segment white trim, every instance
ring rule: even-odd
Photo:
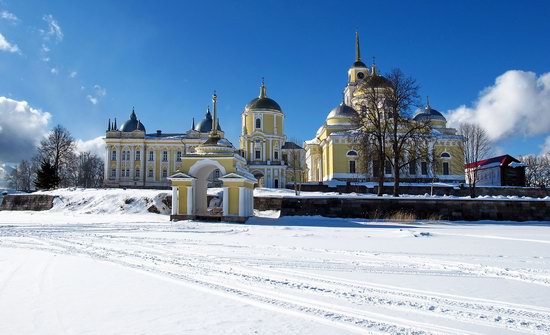
[[[221,176],[226,174],[226,170],[218,161],[210,159],[201,159],[203,160],[199,160],[195,163],[189,168],[189,174],[193,176],[197,174],[203,167],[208,166],[215,166],[218,170],[219,168]]]
[[[229,200],[228,187],[223,187],[223,204],[222,202],[223,210],[223,214],[224,216],[228,216],[229,212]]]
[[[172,205],[171,214],[173,215],[177,215],[179,210],[178,205],[179,204],[178,197],[178,187],[172,186]]]
[[[193,213],[193,186],[187,186],[187,215],[192,215]]]
[[[245,214],[245,202],[244,187],[239,187],[239,206],[238,215],[240,216],[244,216]]]

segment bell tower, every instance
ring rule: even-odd
[[[351,105],[351,101],[352,95],[357,85],[364,80],[369,76],[369,69],[367,65],[361,61],[359,35],[356,31],[355,38],[355,61],[349,69],[348,72],[348,82],[346,87],[344,90],[344,100],[347,105]]]

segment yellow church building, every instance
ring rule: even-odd
[[[346,181],[377,181],[377,161],[372,158],[368,164],[363,163],[369,161],[369,157],[361,157],[360,149],[354,133],[358,128],[354,121],[358,111],[366,105],[364,92],[374,84],[376,89],[389,89],[387,79],[377,73],[377,69],[374,63],[370,68],[361,61],[358,34],[356,34],[356,59],[348,71],[348,80],[343,93],[343,101],[329,112],[325,120],[312,139],[305,142],[307,172],[307,180],[315,182]],[[428,140],[427,155],[421,155],[410,164],[401,173],[401,180],[415,182],[430,181],[435,179],[448,182],[464,182],[464,159],[461,148],[462,136],[458,135],[456,129],[447,127],[447,122],[444,116],[427,102],[425,108],[414,116],[414,121],[419,122],[428,121],[432,127],[432,133]],[[386,180],[392,180],[392,170],[390,165],[386,163],[384,172]]]

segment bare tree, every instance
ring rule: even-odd
[[[393,69],[387,76],[391,89],[384,90],[386,110],[388,114],[389,132],[387,141],[389,149],[387,152],[388,163],[392,166],[394,178],[393,196],[399,196],[399,186],[401,175],[401,170],[410,164],[415,164],[417,159],[420,154],[426,151],[429,136],[431,132],[431,126],[428,120],[416,121],[412,119],[413,108],[420,106],[418,92],[419,86],[414,78],[406,76],[400,69]]]
[[[286,142],[283,148],[283,160],[285,160],[288,166],[287,171],[287,175],[290,175],[294,188],[296,195],[299,195],[301,191],[301,186],[304,181],[304,177],[305,171],[304,172],[305,160],[305,150],[295,143],[299,142],[295,139],[290,139],[292,140]]]
[[[526,182],[526,186],[535,187],[550,187],[550,154],[544,154],[539,156],[533,155],[524,156],[519,158],[519,160],[526,164],[526,172],[525,176]]]
[[[34,178],[36,167],[33,166],[33,163],[26,160],[22,160],[16,169],[12,171],[8,177],[8,184],[11,188],[27,192],[31,191],[33,187],[34,183]]]
[[[486,158],[490,154],[491,150],[490,141],[486,132],[486,131],[477,124],[471,123],[463,123],[459,125],[458,133],[464,137],[460,147],[464,156],[466,166],[465,170],[471,198],[476,197],[476,184],[478,180],[479,165],[476,163]]]
[[[77,181],[76,186],[87,188],[94,187],[96,188],[101,186],[103,182],[104,168],[104,162],[100,157],[95,154],[88,152],[83,152],[78,156]]]
[[[59,180],[59,186],[69,186],[74,185],[76,173],[76,164],[75,143],[73,138],[69,131],[61,125],[57,125],[50,133],[47,138],[42,140],[38,149],[38,153],[35,161],[39,161],[48,160],[53,167],[56,176]]]
[[[361,164],[365,170],[368,168],[369,164],[366,160],[372,157],[374,158],[372,166],[373,174],[378,180],[378,196],[382,196],[384,183],[385,179],[384,175],[387,146],[387,138],[389,126],[385,108],[385,100],[386,96],[385,92],[388,88],[387,81],[383,77],[373,74],[367,83],[360,89],[362,103],[358,111],[355,120],[358,129],[355,133],[356,141],[358,144],[361,157],[363,158]]]

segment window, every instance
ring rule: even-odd
[[[135,173],[135,177],[138,178],[140,177],[140,169],[136,169]]]
[[[352,161],[349,161],[349,173],[354,173],[352,174],[356,173],[356,162],[354,160],[350,160]]]
[[[373,177],[377,177],[379,176],[380,162],[377,160],[376,160],[372,162],[372,165]]]
[[[386,161],[385,168],[385,174],[392,174],[392,166],[390,161]]]
[[[151,178],[153,177],[153,171],[154,170],[150,169],[148,171],[148,177]]]
[[[424,175],[428,175],[428,167],[427,162],[421,162],[421,174]]]
[[[130,175],[130,171],[131,170],[127,169],[125,171],[125,177],[129,177]]]
[[[350,157],[354,157],[358,156],[357,152],[355,150],[352,150],[348,151],[346,155],[349,157],[352,156]]]
[[[279,188],[279,180],[278,179],[274,179],[274,188]]]
[[[112,169],[111,172],[111,177],[114,178],[116,177],[116,169]]]
[[[163,169],[162,173],[162,177],[165,178],[167,178],[167,170],[165,169]]]
[[[168,153],[167,151],[163,151],[162,161],[166,162],[167,160],[168,162]]]
[[[451,158],[450,154],[446,152],[442,152],[444,153],[441,153],[440,157],[443,158]]]
[[[415,163],[414,161],[409,163],[409,175],[416,175],[417,171],[416,161]]]
[[[279,159],[279,155],[278,151],[275,151],[274,154],[274,160],[278,160]]]
[[[449,175],[449,164],[448,162],[444,162],[443,165],[443,175]]]
[[[220,176],[220,171],[221,170],[218,169],[214,170],[213,175],[214,180],[218,180]]]
[[[135,160],[138,161],[140,161],[141,157],[140,153],[141,154],[140,150],[137,150],[136,152],[136,156]]]
[[[261,160],[261,152],[260,150],[256,150],[255,153],[255,159],[259,160],[260,158]]]
[[[181,162],[181,158],[182,154],[181,151],[178,151],[176,156],[176,160],[177,162]]]
[[[155,152],[151,151],[149,153],[149,161],[153,161],[154,159],[154,153]]]
[[[283,161],[288,162],[288,155],[284,153],[283,152],[282,157]]]
[[[116,161],[116,150],[113,150],[111,154],[111,160]]]
[[[261,119],[259,118],[257,118],[255,122],[255,127],[256,129],[260,129],[261,127]]]
[[[122,151],[121,160],[124,161],[126,160],[126,151]]]

